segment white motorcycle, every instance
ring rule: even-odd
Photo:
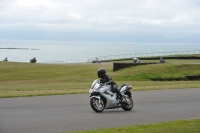
[[[119,96],[115,93],[111,92],[111,85],[102,84],[99,79],[96,79],[92,84],[90,89],[89,92],[91,94],[90,97],[90,103],[91,107],[95,112],[99,113],[103,111],[105,109],[110,109],[121,108],[126,111],[130,111],[133,107],[134,103],[133,104],[132,96],[130,90],[131,88],[132,90],[132,86],[125,84],[119,87],[118,88],[118,89],[122,95],[124,100],[120,101]]]

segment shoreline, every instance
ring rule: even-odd
[[[30,50],[38,50],[40,49],[28,48],[0,48],[1,49],[17,49]]]

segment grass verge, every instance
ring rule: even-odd
[[[118,128],[110,128],[106,129],[92,130],[76,132],[72,132],[75,133],[200,133],[200,119],[194,119],[190,120],[182,120],[167,122],[152,124],[138,125],[134,126],[130,126]]]
[[[0,62],[0,98],[16,97],[33,96],[51,95],[68,94],[83,93],[87,93],[93,80],[97,78],[97,70],[100,68],[105,68],[107,72],[116,82],[119,85],[127,83],[133,86],[133,91],[138,90],[155,90],[166,89],[189,88],[200,88],[200,82],[198,81],[152,81],[151,78],[172,78],[183,77],[187,75],[199,74],[200,64],[160,64],[141,66],[132,67],[115,72],[113,72],[113,64],[111,63],[92,64],[88,63],[76,64],[40,64],[24,63],[4,62]]]

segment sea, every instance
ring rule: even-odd
[[[83,63],[90,62],[97,58],[101,60],[110,59],[125,58],[147,56],[162,56],[170,54],[200,54],[200,43],[145,43],[123,42],[104,42],[70,41],[34,41],[4,40],[0,40],[0,60],[4,60],[7,56],[9,62],[30,62],[30,58],[31,59],[35,57],[37,59],[37,63]]]

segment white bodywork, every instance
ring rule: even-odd
[[[112,93],[111,90],[111,85],[101,85],[100,81],[98,80],[100,79],[96,79],[92,84],[90,89],[89,92],[90,94],[95,93],[99,93],[99,95],[95,95],[91,96],[91,98],[95,98],[94,97],[98,99],[99,99],[99,103],[101,102],[101,98],[100,96],[104,97],[105,98],[107,102],[106,103],[105,109],[114,108],[121,107],[121,103],[120,105],[119,102],[117,99],[117,95],[116,93]],[[123,95],[126,97],[126,95],[124,95],[124,92],[127,91],[127,85],[123,87],[122,87],[120,91],[122,94]],[[127,98],[127,102],[130,102],[129,98],[128,100]]]

